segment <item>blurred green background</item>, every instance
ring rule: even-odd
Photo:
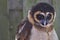
[[[56,11],[57,17],[56,18],[55,25],[54,26],[58,35],[58,36],[60,40],[60,13],[59,15],[60,11],[60,0],[0,0],[0,40],[14,40],[16,31],[17,25],[20,23],[21,19],[25,18],[27,15],[28,10],[34,5],[38,3],[39,2],[46,2],[54,6],[54,7]]]

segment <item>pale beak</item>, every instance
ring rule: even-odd
[[[46,20],[42,20],[44,21],[41,21],[41,25],[44,27],[46,27],[48,23]]]

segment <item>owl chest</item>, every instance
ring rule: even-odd
[[[38,32],[36,35],[36,32],[33,36],[33,33],[30,37],[30,40],[48,40],[48,35],[45,33],[46,34],[42,33],[39,34]]]
[[[49,33],[49,36],[47,32],[40,31],[36,30],[38,29],[32,28],[30,38],[30,40],[54,40],[58,39],[57,38],[55,35],[57,34],[53,34]],[[56,38],[56,39],[55,39],[55,38]]]
[[[33,28],[31,31],[30,40],[48,40],[48,34],[46,32],[40,31],[37,30]]]

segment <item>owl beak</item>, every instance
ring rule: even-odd
[[[47,25],[46,21],[44,21],[43,25]]]
[[[40,23],[44,26],[45,26],[49,23],[45,20],[44,20]]]

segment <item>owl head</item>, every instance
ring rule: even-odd
[[[51,27],[49,26],[53,25],[54,19],[55,21],[56,14],[54,9],[50,4],[46,3],[39,3],[37,4],[30,9],[32,10],[29,10],[28,15],[29,22],[33,24],[31,25],[37,26],[39,29],[40,27],[44,28]]]

